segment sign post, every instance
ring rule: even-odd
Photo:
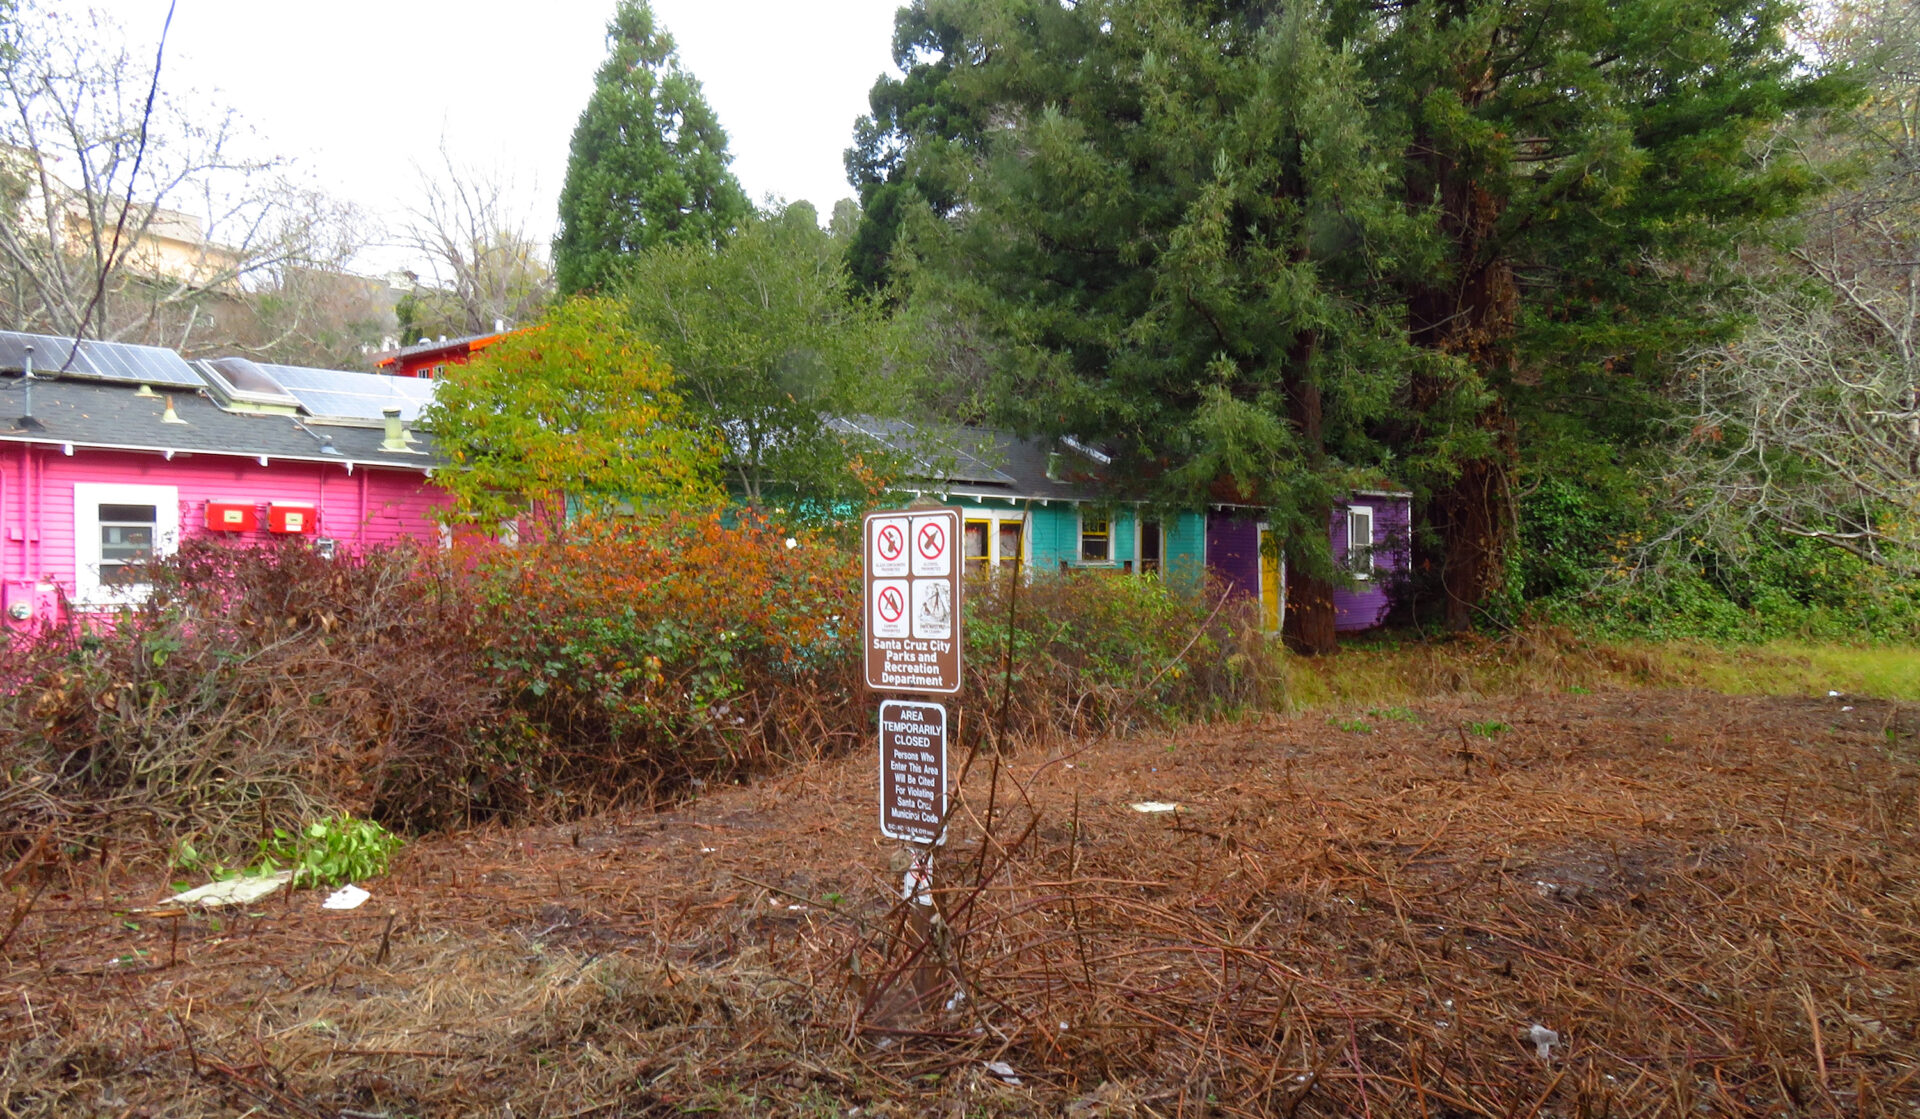
[[[863,650],[866,686],[877,692],[941,696],[959,693],[963,682],[961,515],[958,509],[928,506],[868,513],[863,523]],[[932,849],[946,840],[948,711],[935,700],[882,698],[879,707],[879,821],[882,834],[910,845],[902,889],[923,956],[912,981],[921,1000],[930,998],[940,976],[932,958],[935,946],[932,886]]]

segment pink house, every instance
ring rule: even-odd
[[[0,626],[23,627],[56,617],[63,597],[79,611],[107,611],[141,596],[132,564],[170,551],[185,534],[207,534],[241,543],[297,536],[323,551],[360,548],[401,538],[438,539],[435,513],[447,498],[430,480],[437,461],[427,441],[408,429],[430,396],[431,383],[380,375],[258,364],[236,357],[189,363],[168,349],[84,341],[76,354],[68,339],[0,333]]]

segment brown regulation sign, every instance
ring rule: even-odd
[[[864,520],[864,599],[863,624],[866,684],[876,691],[942,694],[957,694],[962,684],[962,564],[958,554],[961,531],[961,512],[952,508],[928,507],[868,513]]]
[[[927,701],[883,700],[879,712],[880,784],[880,828],[884,836],[918,844],[945,843],[942,826],[948,807],[947,774],[947,711],[943,705]]]

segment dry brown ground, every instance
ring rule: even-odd
[[[838,1115],[1910,1115],[1920,1113],[1919,707],[1624,691],[1591,696],[1440,702],[1406,711],[1210,727],[975,764],[937,873],[945,925],[926,961],[903,936],[894,845],[877,835],[872,758],[836,760],[659,813],[635,812],[564,826],[468,833],[413,843],[360,911],[328,913],[314,890],[275,898],[246,912],[167,918],[136,911],[167,892],[158,876],[66,865],[20,922],[0,962],[0,1112],[9,1115]],[[1536,1022],[1561,1035],[1544,1060],[1526,1036]],[[1132,803],[1177,801],[1179,813],[1142,815]],[[931,985],[931,1010],[912,1005],[915,975]]]

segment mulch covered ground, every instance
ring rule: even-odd
[[[0,1033],[0,1114],[13,1115],[896,1115],[1910,1115],[1920,1112],[1920,709],[1868,701],[1747,699],[1652,691],[1468,701],[1231,725],[975,761],[933,880],[941,917],[922,935],[900,902],[899,846],[878,836],[873,757],[839,759],[657,813],[640,811],[561,826],[468,833],[414,842],[360,910],[331,913],[306,889],[242,910],[169,917],[141,911],[170,891],[160,874],[67,862],[37,899],[27,881],[1,900]]]

